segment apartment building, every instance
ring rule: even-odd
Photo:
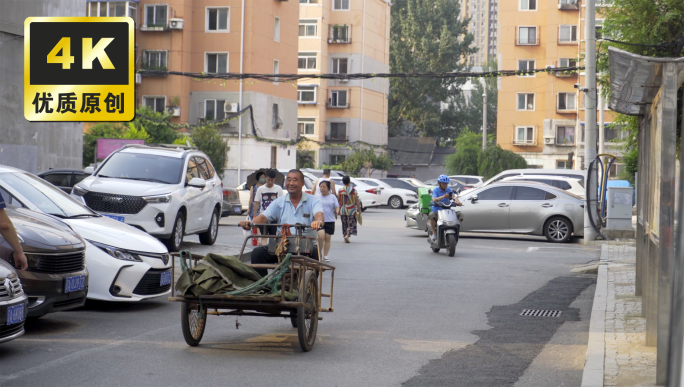
[[[473,45],[478,48],[478,52],[472,55],[468,58],[470,66],[482,67],[492,59],[496,58],[498,45],[498,0],[462,0],[461,5],[461,20],[469,18],[470,22],[468,26],[468,31],[473,34],[474,38]]]
[[[296,73],[298,35],[299,3],[295,1],[265,0],[136,0],[132,1],[87,1],[88,16],[130,16],[136,21],[136,68],[143,69],[213,74],[222,73]],[[250,173],[260,168],[294,168],[296,164],[296,146],[257,140],[255,134],[268,140],[288,141],[297,137],[297,89],[291,84],[275,81],[259,81],[248,79],[243,82],[201,79],[183,76],[144,76],[137,75],[136,105],[149,107],[158,112],[167,111],[172,114],[171,123],[199,124],[224,121],[232,114],[252,105],[254,122],[249,114],[243,115],[241,146],[239,139],[240,128],[236,119],[219,126],[228,147],[226,166],[215,166],[225,169],[224,183],[237,186]]]
[[[584,129],[586,120],[584,106],[585,98],[597,98],[578,91],[577,85],[584,87],[584,73],[552,71],[556,68],[584,65],[579,59],[584,51],[585,21],[585,5],[579,0],[516,0],[502,3],[500,11],[505,17],[500,18],[499,57],[500,68],[521,70],[551,68],[551,72],[501,78],[498,96],[497,141],[502,148],[516,152],[523,156],[531,167],[555,169],[573,168],[582,170],[584,162]],[[618,153],[617,144],[608,142],[620,135],[618,128],[611,126],[615,115],[604,105],[606,152]],[[596,33],[600,38],[602,21],[598,19]],[[568,162],[568,157],[571,152],[573,160],[572,167]],[[618,168],[617,164],[610,173],[615,176]],[[599,114],[591,119],[599,120]],[[600,5],[596,13],[600,16]]]
[[[389,72],[390,0],[299,0],[299,28],[298,73],[315,75],[329,73],[339,74],[343,78],[344,74],[355,73],[374,73]],[[313,154],[316,166],[341,163],[351,151],[346,145],[355,146],[362,142],[374,145],[386,146],[388,141],[388,128],[387,124],[389,81],[385,79],[355,80],[351,79],[325,80],[312,78],[300,80],[297,85],[298,117],[298,134],[314,141],[305,144]]]

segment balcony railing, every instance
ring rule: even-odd
[[[326,134],[325,139],[327,142],[347,142],[349,138],[348,139],[348,135],[327,135]]]
[[[536,146],[537,144],[536,136],[532,139],[520,139],[514,136],[512,141],[513,145],[518,146]]]
[[[327,102],[326,104],[326,108],[337,109],[349,109],[350,107],[348,103],[344,105],[334,105],[330,102]]]
[[[579,0],[559,0],[558,7],[558,9],[563,10],[579,10]]]

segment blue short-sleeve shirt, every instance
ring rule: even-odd
[[[432,190],[432,197],[435,198],[440,197],[447,193],[451,192],[453,193],[454,192],[451,188],[447,186],[446,190],[442,190],[439,186]],[[441,208],[442,207],[437,207],[433,205],[431,208],[432,212],[438,212]],[[442,203],[447,204],[449,203],[450,199],[444,197],[441,201]]]
[[[284,224],[286,223],[292,225],[299,223],[309,226],[314,220],[315,213],[323,213],[323,207],[319,199],[315,196],[304,193],[302,193],[301,201],[296,209],[292,203],[289,194],[278,198],[272,202],[269,206],[262,214],[268,219],[269,223]],[[317,235],[315,230],[311,230],[308,234],[316,238]],[[291,231],[294,236],[296,231],[293,227]]]

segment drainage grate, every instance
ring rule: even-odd
[[[524,309],[520,315],[522,316],[537,317],[558,317],[560,316],[562,312],[561,311],[547,310],[546,310]]]

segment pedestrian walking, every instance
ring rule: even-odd
[[[346,175],[343,179],[344,186],[338,191],[338,196],[340,204],[339,211],[341,219],[344,238],[346,243],[350,243],[349,239],[351,235],[357,236],[357,215],[360,211],[361,207],[358,195],[354,187],[351,186],[351,179]]]
[[[273,201],[283,195],[282,187],[275,185],[276,174],[275,170],[269,169],[265,174],[265,184],[257,188],[254,198],[253,209],[253,218],[255,218],[266,210]],[[261,235],[276,235],[277,230],[277,226],[260,226],[259,228]],[[268,244],[268,239],[262,239],[262,244]]]
[[[322,260],[328,262],[330,261],[328,257],[331,245],[331,236],[334,235],[335,228],[335,224],[340,205],[338,199],[331,190],[331,181],[322,181],[319,186],[319,190],[321,194],[320,201],[323,208],[324,218],[324,222],[323,229],[318,230],[318,244],[323,256]]]
[[[253,185],[250,189],[248,209],[248,217],[250,220],[256,217],[258,215],[253,213],[253,205],[255,196],[258,189],[260,187],[266,183],[265,172],[259,171],[256,175],[256,179],[257,183]]]
[[[330,177],[331,173],[330,169],[327,168],[323,170],[321,178],[317,179],[313,186],[311,194],[317,196],[321,197],[321,193],[319,187],[321,182],[326,181],[330,182],[331,184],[331,188],[330,190],[334,195],[336,191],[336,187],[334,181],[332,181]]]

